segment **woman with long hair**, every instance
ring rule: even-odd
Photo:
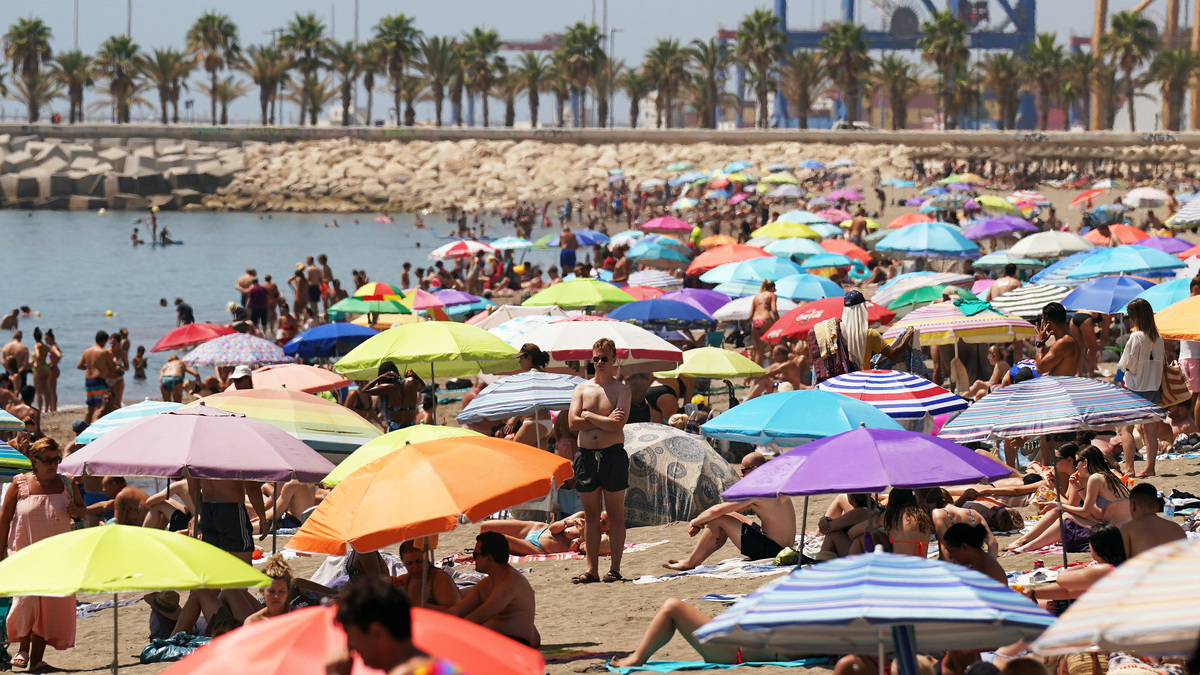
[[[775,285],[773,281],[764,279],[761,283],[759,292],[755,295],[751,305],[751,310],[750,314],[754,347],[754,361],[761,363],[767,354],[767,344],[764,339],[764,335],[769,329],[780,317],[777,305],[777,297],[775,293]]]
[[[1136,298],[1129,303],[1126,310],[1131,326],[1131,334],[1117,367],[1124,372],[1125,387],[1151,403],[1158,404],[1161,400],[1161,386],[1165,357],[1165,346],[1157,328],[1152,306],[1143,298]],[[1155,460],[1159,448],[1157,427],[1155,423],[1137,425],[1145,442],[1146,456],[1146,467],[1142,472],[1134,474],[1137,449],[1132,432],[1132,426],[1123,427],[1120,432],[1124,457],[1125,473],[1138,478],[1155,476]]]
[[[913,491],[909,489],[893,488],[888,495],[888,501],[883,514],[884,528],[893,553],[913,555],[920,557],[926,557],[932,526],[930,517],[918,502]]]

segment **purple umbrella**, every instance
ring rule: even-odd
[[[963,230],[963,235],[975,242],[986,238],[1005,236],[1017,232],[1037,232],[1038,228],[1024,219],[1013,216],[1003,215],[985,219]]]
[[[902,202],[903,205],[910,206],[916,206],[925,204],[926,199],[921,197],[912,197]]]
[[[202,406],[153,415],[127,424],[103,436],[66,458],[59,469],[71,475],[190,477],[205,479],[257,481],[261,482],[297,480],[308,483],[319,482],[334,469],[334,465],[300,440],[272,425],[239,414]]]
[[[1153,236],[1148,238],[1137,241],[1137,245],[1156,249],[1171,254],[1177,254],[1190,249],[1194,245],[1186,241],[1173,237],[1165,237]]]
[[[444,306],[450,306],[464,304],[470,304],[482,301],[482,298],[465,292],[454,290],[437,291],[434,295],[435,299],[443,303]]]
[[[704,312],[710,316],[716,311],[731,301],[730,297],[715,290],[701,289],[683,289],[662,294],[659,299],[666,300],[671,300],[689,305]]]
[[[974,187],[970,185],[961,183],[955,183],[948,186],[950,191],[956,191],[969,192],[974,190]]]

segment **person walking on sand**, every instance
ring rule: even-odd
[[[560,248],[559,263],[560,268],[565,270],[574,268],[576,263],[576,249],[578,245],[576,236],[572,233],[569,226],[564,226],[559,241]]]
[[[620,567],[625,539],[624,497],[628,484],[629,459],[623,444],[623,432],[631,402],[630,388],[617,380],[616,347],[611,339],[603,338],[594,342],[592,360],[596,376],[574,389],[568,420],[570,430],[576,433],[578,449],[572,462],[576,483],[585,515],[585,537],[587,569],[571,581],[576,584],[593,583],[601,580],[598,574],[602,511],[608,512],[610,528],[611,566],[603,581],[607,583],[621,580]]]
[[[103,415],[105,403],[105,395],[109,390],[108,381],[116,377],[117,365],[112,353],[105,348],[109,338],[108,333],[102,330],[95,334],[95,344],[84,351],[77,365],[77,369],[85,371],[85,401],[88,411],[84,420],[89,424],[94,422],[98,412]]]

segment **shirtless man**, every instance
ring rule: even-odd
[[[561,269],[565,270],[574,268],[576,263],[576,249],[578,245],[576,236],[572,233],[569,226],[564,226],[563,230],[560,236],[560,248],[559,265]]]
[[[993,283],[988,289],[985,299],[989,302],[1005,293],[1016,289],[1021,286],[1020,280],[1016,277],[1017,271],[1016,265],[1012,263],[1007,263],[1003,269],[1002,276]]]
[[[602,510],[608,512],[610,525],[611,567],[603,580],[607,583],[621,580],[620,566],[625,540],[624,495],[628,485],[628,456],[625,450],[623,429],[630,408],[631,394],[629,387],[615,379],[617,369],[615,344],[611,339],[603,338],[594,342],[592,359],[596,376],[574,389],[568,420],[570,431],[577,433],[577,452],[572,462],[576,483],[585,514],[586,572],[573,578],[573,583],[594,583],[601,580],[598,574],[601,529],[600,518]]]
[[[19,377],[19,386],[24,387],[26,379],[26,374],[31,370],[29,349],[21,342],[23,335],[22,331],[16,329],[9,343],[0,348],[0,360],[7,364],[11,361],[15,363],[15,370],[9,373],[10,377]]]
[[[21,388],[19,395],[19,399],[13,401],[4,407],[6,411],[21,420],[33,419],[34,425],[32,430],[27,428],[26,431],[31,431],[40,434],[41,430],[40,424],[41,420],[39,410],[33,406],[36,391],[33,386],[28,385]]]
[[[260,522],[267,522],[262,494],[256,482],[246,481],[194,479],[188,478],[188,491],[193,495],[200,514],[200,527],[203,541],[228,552],[247,563],[251,562],[254,549],[253,529],[244,501],[248,499]],[[267,536],[263,532],[260,541]]]
[[[331,268],[328,263],[328,257],[324,254],[319,254],[317,261],[321,269],[323,282],[326,288],[333,289],[334,281],[334,276]],[[322,296],[323,305],[326,310],[334,302],[332,293],[323,293]]]
[[[276,496],[268,485],[264,485],[262,490],[265,494],[266,520],[259,520],[258,527],[260,534],[271,532],[273,522],[279,527],[299,527],[303,519],[304,513],[318,504],[316,484],[302,483],[294,479],[282,484]]]
[[[86,507],[87,514],[90,516],[113,512],[116,524],[142,527],[149,511],[147,504],[148,496],[145,492],[138,488],[127,484],[125,478],[117,476],[104,477],[101,484],[107,500],[96,502]]]
[[[1159,516],[1160,507],[1155,486],[1142,482],[1131,488],[1129,496],[1130,520],[1119,526],[1124,543],[1126,555],[1131,558],[1145,551],[1165,543],[1186,538],[1183,528],[1173,521]]]
[[[0,330],[17,330],[19,324],[20,312],[19,308],[14,308],[10,314],[3,317],[0,321]]]
[[[121,333],[114,333],[110,338],[109,350],[112,354],[116,368],[112,378],[107,382],[111,393],[111,399],[109,410],[116,409],[122,407],[123,396],[125,389],[124,375],[130,367],[129,363],[127,342]]]
[[[628,284],[628,280],[632,270],[632,266],[631,262],[626,256],[627,247],[623,243],[613,249],[613,254],[615,261],[613,272],[612,282],[618,284]]]
[[[524,576],[508,563],[510,554],[507,538],[495,532],[481,532],[476,539],[474,558],[477,571],[488,576],[465,593],[463,600],[449,609],[448,613],[474,622],[521,643],[535,648],[539,646],[540,638],[534,625],[535,613],[535,595],[531,586]]]
[[[147,512],[142,525],[144,527],[174,531],[187,531],[194,512],[194,506],[187,488],[187,480],[172,480],[163,490],[149,497],[146,502]]]
[[[97,413],[104,414],[105,394],[109,390],[108,381],[116,376],[117,366],[112,353],[105,348],[109,338],[108,333],[102,330],[95,334],[95,344],[84,351],[77,365],[77,369],[85,371],[85,401],[88,411],[84,419],[89,425],[98,417]]]
[[[1066,310],[1061,303],[1053,302],[1044,306],[1042,313],[1042,320],[1039,325],[1035,344],[1037,372],[1042,375],[1061,376],[1074,376],[1078,373],[1082,357],[1080,346],[1070,334]],[[1047,348],[1047,341],[1052,335],[1055,339],[1054,343]],[[1044,463],[1048,463],[1048,458],[1044,458]]]
[[[200,380],[200,374],[177,356],[172,354],[160,370],[160,385],[161,401],[182,403],[183,384],[187,374],[192,374],[199,386]]]
[[[690,537],[699,535],[696,545],[687,558],[665,564],[666,568],[680,571],[695,569],[727,542],[731,542],[744,555],[753,560],[773,558],[785,548],[794,545],[796,535],[795,508],[790,497],[779,496],[736,502],[724,502],[709,508],[690,522],[687,530]],[[744,457],[740,465],[743,477],[766,462],[765,456],[753,451]],[[755,524],[740,512],[752,508],[761,521],[761,526]]]
[[[240,295],[239,306],[246,306],[247,295],[251,287],[254,285],[257,274],[253,268],[247,268],[244,274],[239,277],[235,283],[235,289]]]
[[[867,226],[866,212],[864,207],[860,205],[856,210],[854,217],[851,221],[848,232],[848,240],[858,246],[863,246],[864,241],[863,238],[866,234]]]
[[[310,256],[306,258],[305,276],[308,283],[307,292],[307,296],[308,304],[314,316],[319,316],[321,309],[321,288],[324,281],[324,274],[320,267],[317,266],[313,257]]]

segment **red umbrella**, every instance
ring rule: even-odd
[[[234,333],[234,329],[227,326],[209,323],[194,323],[182,326],[170,331],[165,335],[151,348],[150,352],[158,352],[194,346],[204,343],[215,338]]]
[[[914,212],[903,215],[895,219],[888,224],[886,228],[893,229],[897,229],[921,222],[934,222],[934,219],[924,214]]]
[[[844,307],[844,299],[840,297],[832,297],[806,303],[784,314],[764,335],[764,340],[771,343],[777,343],[785,338],[806,339],[809,331],[816,324],[831,318],[841,318]],[[871,323],[887,324],[894,319],[895,313],[880,305],[867,301],[868,318]]]
[[[656,298],[664,293],[663,289],[647,286],[626,286],[621,289],[637,300],[646,300]]]
[[[820,242],[820,246],[826,251],[832,253],[841,254],[865,264],[871,260],[871,254],[864,249],[847,240],[832,239],[828,239]]]
[[[762,248],[740,244],[733,244],[714,247],[696,257],[687,267],[686,274],[690,276],[696,276],[723,264],[770,256]]]
[[[1106,194],[1109,190],[1106,188],[1093,188],[1079,193],[1070,203],[1070,208],[1090,207],[1091,202],[1095,199]]]
[[[1134,244],[1141,240],[1149,237],[1150,235],[1143,231],[1133,226],[1118,223],[1109,226],[1110,232],[1116,236],[1122,244]],[[1108,238],[1102,235],[1098,229],[1093,229],[1083,236],[1084,239],[1098,246],[1107,246],[1109,242]]]
[[[235,672],[253,672],[259,675],[325,675],[325,663],[331,654],[347,647],[345,631],[334,621],[336,607],[311,607],[298,610],[227,633],[167,669],[168,675],[224,675]],[[451,661],[464,673],[498,675],[541,675],[546,667],[540,652],[474,623],[437,611],[412,608],[413,645],[433,657]],[[356,656],[353,675],[377,674],[381,671],[366,667]]]
[[[1193,256],[1200,255],[1200,245],[1191,248],[1175,255],[1182,260],[1187,260]]]

